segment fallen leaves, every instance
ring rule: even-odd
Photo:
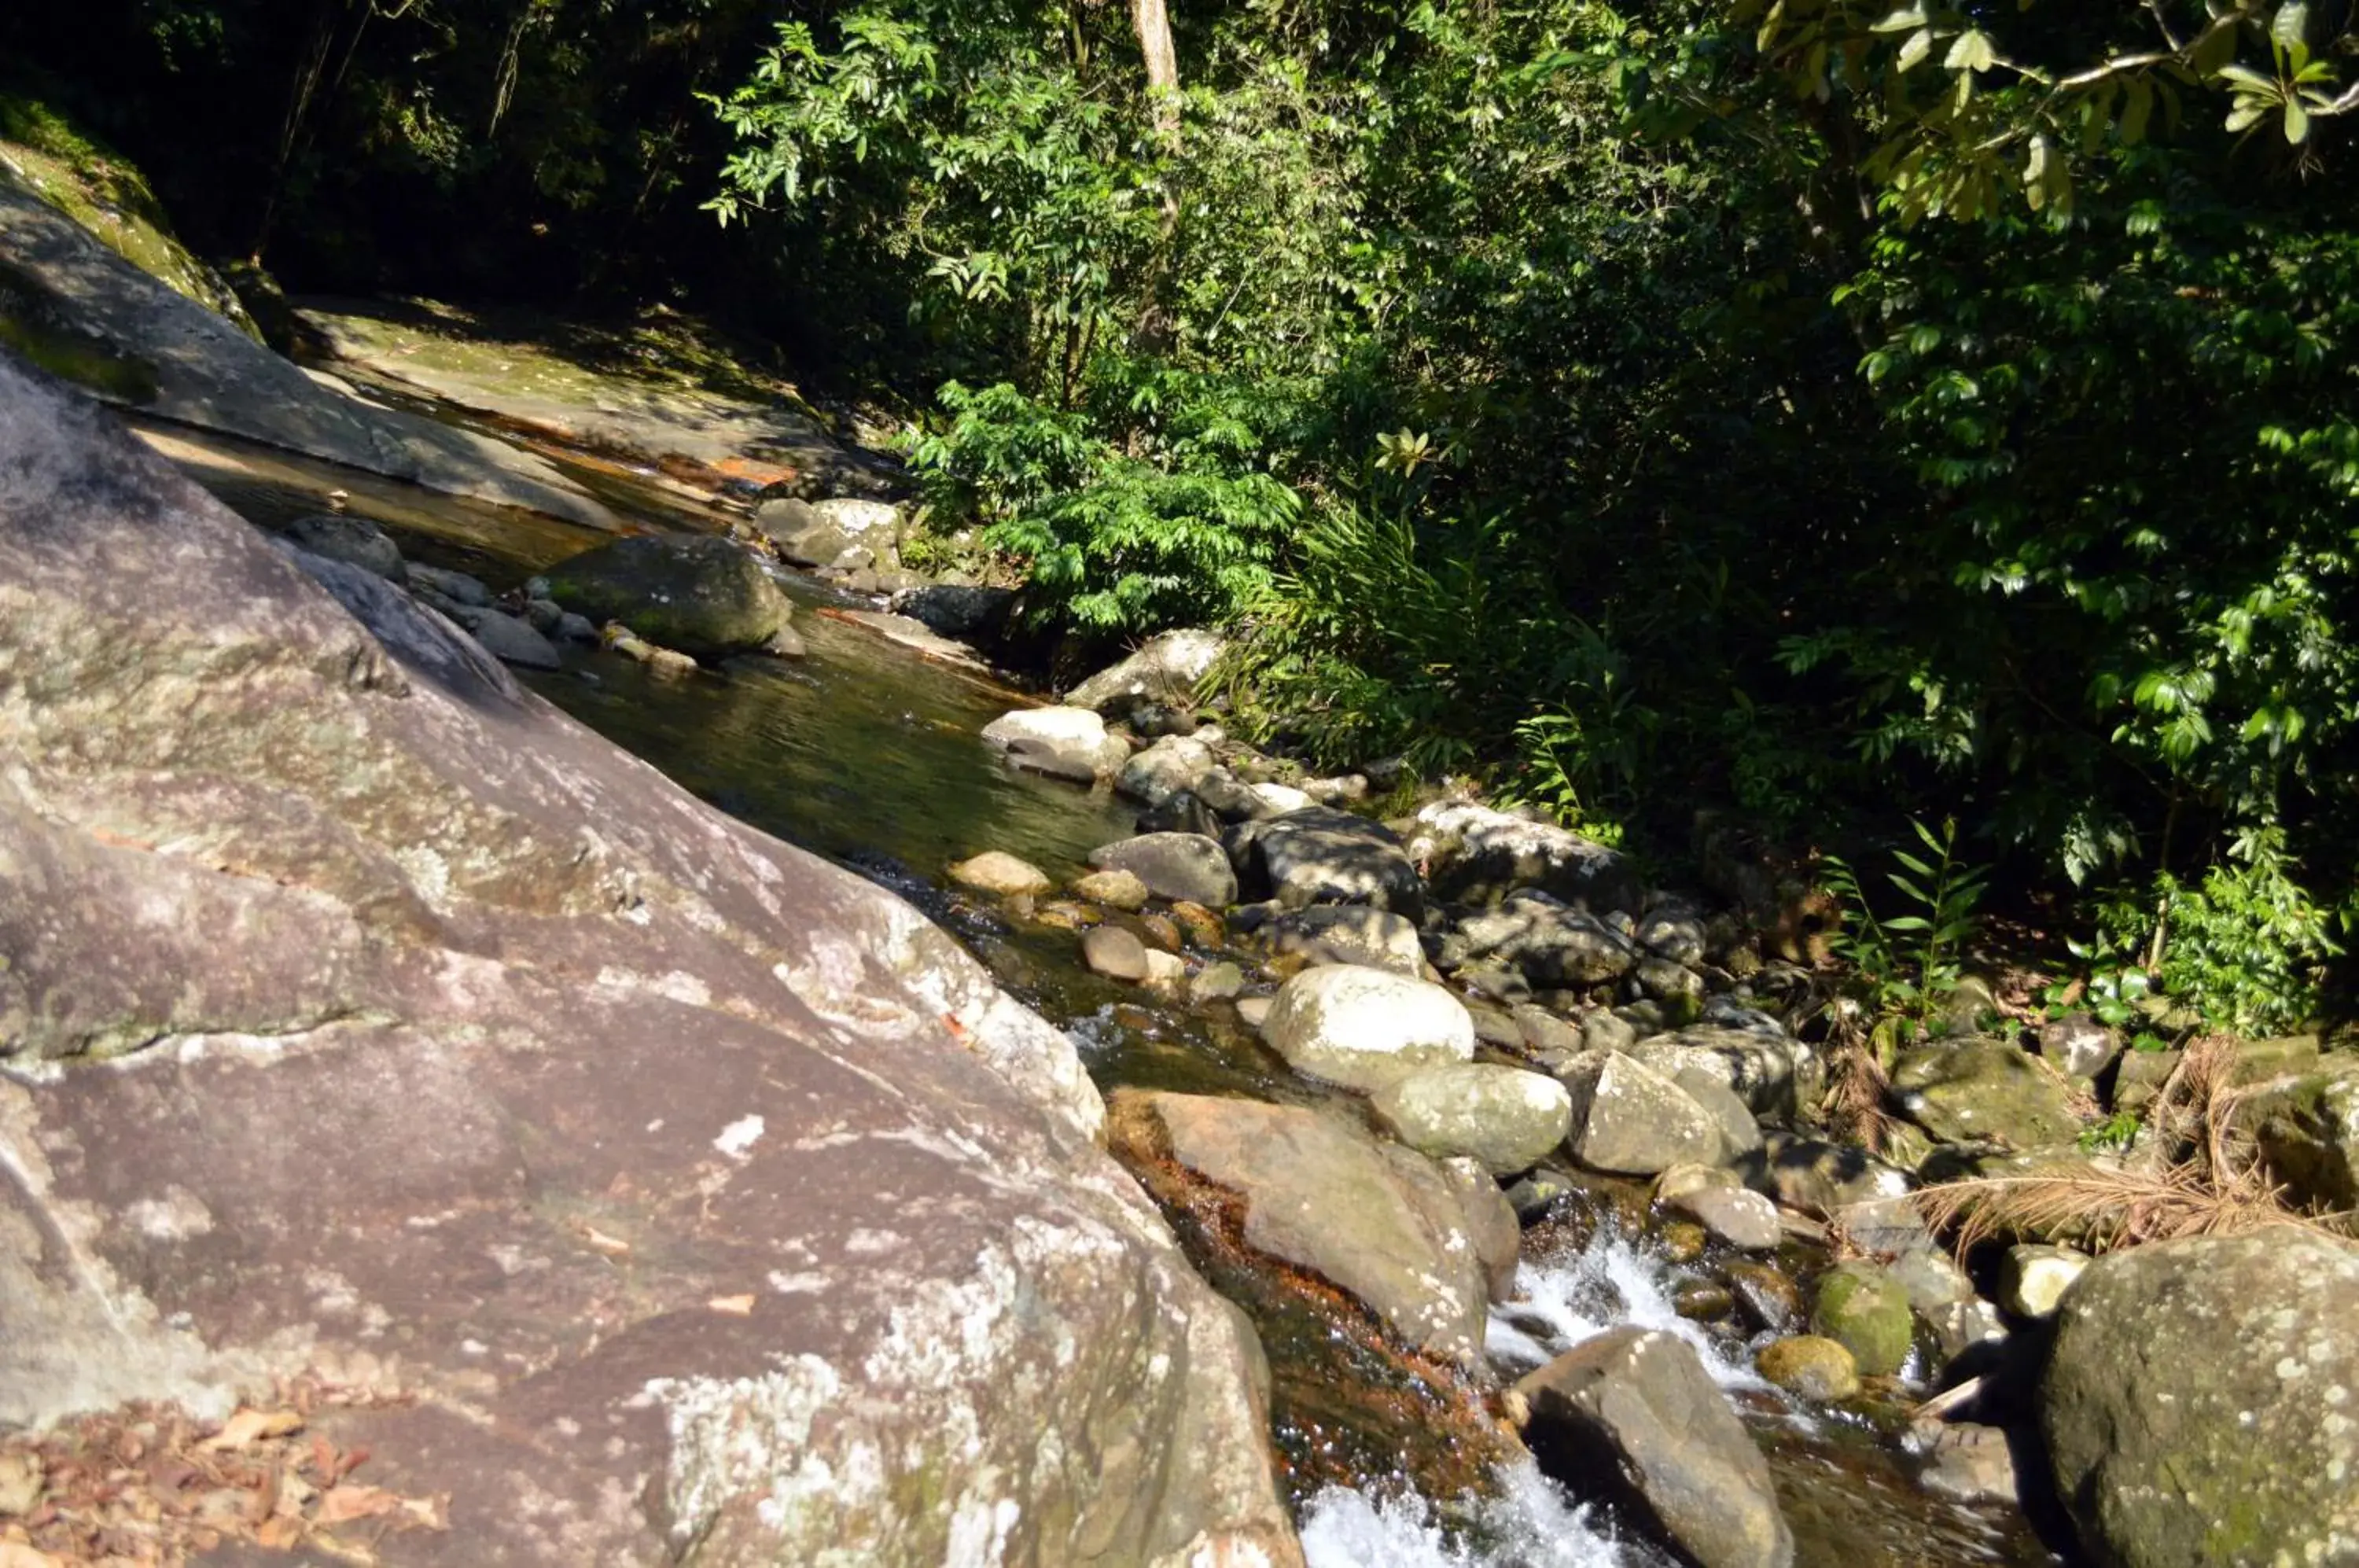
[[[235,1540],[282,1552],[300,1548],[322,1557],[370,1568],[386,1537],[397,1531],[448,1530],[448,1497],[418,1497],[350,1478],[371,1455],[363,1448],[343,1449],[310,1424],[310,1410],[328,1395],[309,1382],[290,1386],[267,1408],[244,1407],[215,1431],[170,1406],[134,1405],[43,1432],[0,1440],[0,1568],[64,1568],[68,1564],[100,1564],[106,1568],[168,1568]]]
[[[707,1303],[708,1309],[717,1313],[740,1316],[750,1316],[756,1300],[752,1293],[711,1298]]]

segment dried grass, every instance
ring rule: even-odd
[[[2148,1150],[2114,1168],[2080,1162],[2017,1175],[1970,1179],[1927,1188],[1913,1196],[1930,1225],[1954,1230],[1953,1244],[1961,1253],[1993,1237],[2065,1236],[2093,1254],[2180,1236],[2234,1235],[2283,1226],[2337,1236],[2346,1234],[2349,1216],[2300,1214],[2286,1203],[2282,1188],[2269,1181],[2248,1139],[2236,1130],[2237,1093],[2231,1082],[2237,1054],[2233,1040],[2212,1036],[2189,1046],[2148,1115]]]
[[[1826,1090],[1821,1104],[1821,1115],[1832,1135],[1840,1140],[1856,1145],[1874,1154],[1882,1154],[1896,1123],[1886,1110],[1890,1087],[1889,1079],[1872,1045],[1854,1038],[1829,1054]]]

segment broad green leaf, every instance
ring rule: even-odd
[[[2280,47],[2289,49],[2299,47],[2306,49],[2308,13],[2306,0],[2289,0],[2280,5],[2271,21],[2269,31],[2272,40]]]
[[[2236,106],[2226,118],[2224,128],[2232,133],[2247,130],[2267,115],[2269,110],[2267,104],[2256,103],[2249,99],[2238,99]]]
[[[1922,917],[1911,915],[1895,917],[1883,923],[1887,931],[1902,932],[1926,931],[1930,930],[1930,922]]]
[[[2118,128],[2121,144],[2125,147],[2135,147],[2144,139],[2154,103],[2153,85],[2143,76],[2132,79],[2126,88],[2124,107]]]
[[[1923,860],[1906,852],[1896,851],[1893,857],[1905,868],[1920,876],[1929,877],[1935,875],[1930,866]]]
[[[1995,61],[1995,54],[1989,36],[1979,29],[1968,29],[1954,41],[1944,60],[1945,69],[1981,71],[1990,70]]]
[[[2283,125],[2286,140],[2292,145],[2300,145],[2307,137],[2310,128],[2310,114],[2298,98],[2288,98],[2283,107]]]
[[[2238,25],[2233,17],[2215,20],[2196,41],[2190,53],[2189,63],[2198,77],[2209,78],[2221,72],[2234,60]]]
[[[1900,49],[1896,61],[1898,71],[1905,73],[1928,58],[1935,39],[1933,32],[1929,27],[1911,34]]]
[[[1924,27],[1928,20],[1924,8],[1920,5],[1903,7],[1893,11],[1874,25],[1871,31],[1880,34],[1897,33]]]

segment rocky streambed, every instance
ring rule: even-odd
[[[470,1478],[386,1560],[480,1562],[486,1509],[520,1562],[695,1551],[713,1561],[1288,1561],[1288,1518],[1319,1564],[2180,1563],[2351,1560],[2351,1248],[2307,1232],[2153,1246],[2093,1265],[2054,1237],[2013,1237],[1959,1269],[1902,1195],[1931,1174],[2106,1163],[2078,1147],[2093,1109],[2154,1094],[2169,1076],[2085,1027],[2032,1044],[1974,1017],[1897,1064],[1888,1160],[1832,1138],[1816,1116],[1830,1061],[1805,1028],[1824,994],[1739,866],[1717,887],[1659,887],[1615,852],[1462,800],[1394,802],[1384,775],[1305,779],[1188,711],[1201,642],[1178,638],[1038,709],[929,643],[976,606],[943,594],[929,631],[875,613],[892,510],[867,495],[790,502],[743,524],[823,577],[775,572],[722,539],[669,538],[729,523],[609,471],[600,504],[642,539],[522,525],[464,504],[345,491],[338,473],[215,445],[181,453],[282,545],[239,536],[35,388],[10,387],[10,743],[33,764],[10,785],[9,1202],[39,1238],[10,1254],[10,1422],[139,1398],[213,1412],[280,1377],[332,1376],[320,1431],[375,1442],[407,1496]],[[2320,1194],[2350,1178],[2344,1062],[2310,1040],[2248,1051],[2263,1146]],[[156,978],[282,968],[297,925],[334,961],[283,976],[302,1005]],[[104,911],[166,909],[181,946],[128,943],[57,917],[74,903]],[[858,870],[959,939],[939,946],[890,899],[730,820]],[[591,750],[518,681],[683,786]],[[144,1141],[110,1181],[87,1156],[102,1127]],[[600,594],[681,570],[660,606]],[[77,505],[31,527],[42,478]],[[109,562],[100,543],[130,520],[143,546]],[[309,768],[328,735],[352,766]]]

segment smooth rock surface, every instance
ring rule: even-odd
[[[1102,926],[1087,931],[1082,944],[1084,962],[1092,971],[1106,977],[1136,982],[1147,979],[1149,973],[1149,951],[1136,932],[1118,927]]]
[[[1217,841],[1190,833],[1154,833],[1103,845],[1090,854],[1090,865],[1101,870],[1125,870],[1136,877],[1154,897],[1217,908],[1234,902],[1237,889],[1234,873]]]
[[[1381,968],[1414,977],[1425,974],[1425,956],[1416,926],[1404,917],[1386,910],[1354,905],[1321,905],[1281,913],[1260,928],[1261,937],[1275,953],[1301,955],[1313,964],[1345,964]]]
[[[408,572],[397,545],[376,524],[364,517],[342,514],[318,514],[296,518],[286,526],[285,535],[291,543],[305,551],[355,565],[398,584],[408,581]]]
[[[1681,1193],[1667,1204],[1672,1211],[1695,1220],[1717,1239],[1745,1250],[1767,1250],[1777,1247],[1783,1239],[1783,1228],[1775,1204],[1762,1194],[1745,1188],[1701,1187]]]
[[[1002,897],[1037,896],[1052,890],[1055,883],[1043,870],[1016,855],[1001,851],[987,851],[951,866],[947,871],[953,881],[981,892]]]
[[[1816,1402],[1834,1402],[1853,1398],[1861,1390],[1858,1371],[1853,1353],[1838,1341],[1816,1335],[1796,1335],[1776,1341],[1756,1353],[1755,1367],[1766,1381]]]
[[[1571,1096],[1563,1084],[1546,1075],[1506,1065],[1471,1064],[1426,1067],[1374,1094],[1371,1104],[1379,1120],[1402,1142],[1436,1159],[1467,1156],[1495,1175],[1513,1175],[1529,1169],[1563,1142],[1571,1119]]]
[[[1218,634],[1202,629],[1182,628],[1156,635],[1124,659],[1087,679],[1064,695],[1068,704],[1121,715],[1141,702],[1184,709],[1194,705],[1196,684],[1211,669],[1224,646]]]
[[[1052,771],[1084,780],[1119,769],[1130,753],[1120,737],[1106,733],[1102,717],[1091,710],[1071,707],[1016,709],[987,724],[981,733],[985,741]]]
[[[1134,754],[1124,763],[1114,783],[1116,790],[1152,808],[1162,807],[1177,795],[1190,791],[1213,770],[1215,764],[1212,747],[1190,736],[1168,735]]]
[[[1266,1040],[1299,1072],[1348,1087],[1374,1094],[1421,1069],[1470,1062],[1476,1043],[1473,1022],[1463,1004],[1443,988],[1421,980],[1361,965],[1325,965],[1306,970],[1284,982],[1260,1027]]]
[[[0,1424],[38,1423],[131,1399],[175,1399],[212,1419],[306,1371],[377,1402],[314,1412],[332,1442],[370,1449],[373,1482],[449,1498],[450,1531],[403,1537],[400,1562],[426,1565],[742,1563],[941,1564],[984,1522],[1006,1563],[1299,1562],[1270,1468],[1253,1334],[1190,1269],[1152,1204],[1093,1143],[1103,1112],[1071,1046],[909,906],[845,871],[732,821],[548,706],[385,581],[338,562],[314,563],[337,597],[92,408],[68,403],[0,357]]]
[[[1675,1084],[1631,1056],[1611,1055],[1580,1060],[1562,1074],[1571,1098],[1571,1130],[1568,1142],[1574,1158],[1593,1170],[1632,1175],[1652,1175],[1683,1163],[1714,1164],[1722,1158],[1723,1139],[1712,1117]]]
[[[1554,825],[1536,822],[1469,801],[1445,800],[1420,809],[1410,839],[1411,852],[1429,870],[1435,893],[1448,902],[1497,903],[1520,887],[1537,888],[1592,915],[1615,911],[1636,916],[1643,902],[1643,890],[1635,866],[1626,856]]]
[[[718,536],[649,536],[620,539],[561,561],[547,572],[551,597],[565,608],[600,624],[617,621],[650,642],[702,659],[760,649],[788,624],[792,606],[751,550]]]
[[[1913,1315],[1906,1290],[1879,1266],[1864,1260],[1839,1264],[1818,1280],[1810,1323],[1812,1334],[1840,1343],[1851,1353],[1861,1374],[1886,1377],[1899,1373],[1912,1346]]]
[[[2109,1255],[2092,1266],[2062,1301],[2038,1404],[2055,1482],[2093,1555],[2125,1568],[2192,1568],[2217,1563],[2346,1563],[2359,1555],[2359,1245],[2286,1230],[2233,1236],[2152,1243]]]
[[[1150,897],[1150,892],[1145,882],[1132,871],[1118,868],[1093,872],[1077,879],[1071,887],[1074,896],[1125,911],[1136,911],[1143,908]]]
[[[1802,1104],[1816,1103],[1821,1073],[1810,1047],[1796,1040],[1756,1031],[1701,1024],[1639,1040],[1630,1052],[1669,1078],[1693,1072],[1710,1076],[1734,1094],[1757,1116],[1790,1117]]]
[[[467,631],[486,652],[505,664],[549,671],[561,668],[561,660],[554,646],[528,624],[495,609],[483,609],[469,619]]]
[[[1534,987],[1574,988],[1614,980],[1632,971],[1640,952],[1630,939],[1596,918],[1544,894],[1525,890],[1510,896],[1503,904],[1467,915],[1443,942],[1444,967],[1489,963],[1513,967]]]
[[[1997,1303],[2017,1317],[2037,1321],[2052,1316],[2063,1296],[2092,1261],[2088,1255],[2068,1247],[2041,1244],[2021,1244],[2009,1247],[2002,1259],[1998,1282]]]
[[[1767,1462],[1691,1347],[1670,1334],[1625,1326],[1593,1337],[1518,1382],[1515,1389],[1529,1411],[1525,1434],[1545,1470],[1583,1488],[1603,1486],[1652,1533],[1706,1568],[1786,1568],[1794,1562],[1794,1542],[1778,1505]]]
[[[1983,1037],[1937,1042],[1902,1054],[1892,1074],[1893,1096],[1908,1117],[1938,1139],[1953,1142],[1993,1138],[2018,1149],[2072,1142],[2082,1125],[2071,1107],[2069,1088],[2036,1058],[2006,1041]]]
[[[1431,1160],[1394,1144],[1380,1141],[1339,1116],[1310,1109],[1233,1099],[1119,1089],[1111,1101],[1110,1134],[1115,1149],[1130,1160],[1169,1160],[1244,1200],[1244,1241],[1254,1249],[1319,1274],[1361,1301],[1410,1344],[1469,1367],[1481,1362],[1487,1280],[1466,1229],[1460,1192]]]
[[[1241,875],[1288,909],[1332,903],[1366,905],[1416,920],[1423,909],[1424,884],[1397,838],[1380,823],[1325,807],[1312,807],[1257,822],[1242,843]]]

